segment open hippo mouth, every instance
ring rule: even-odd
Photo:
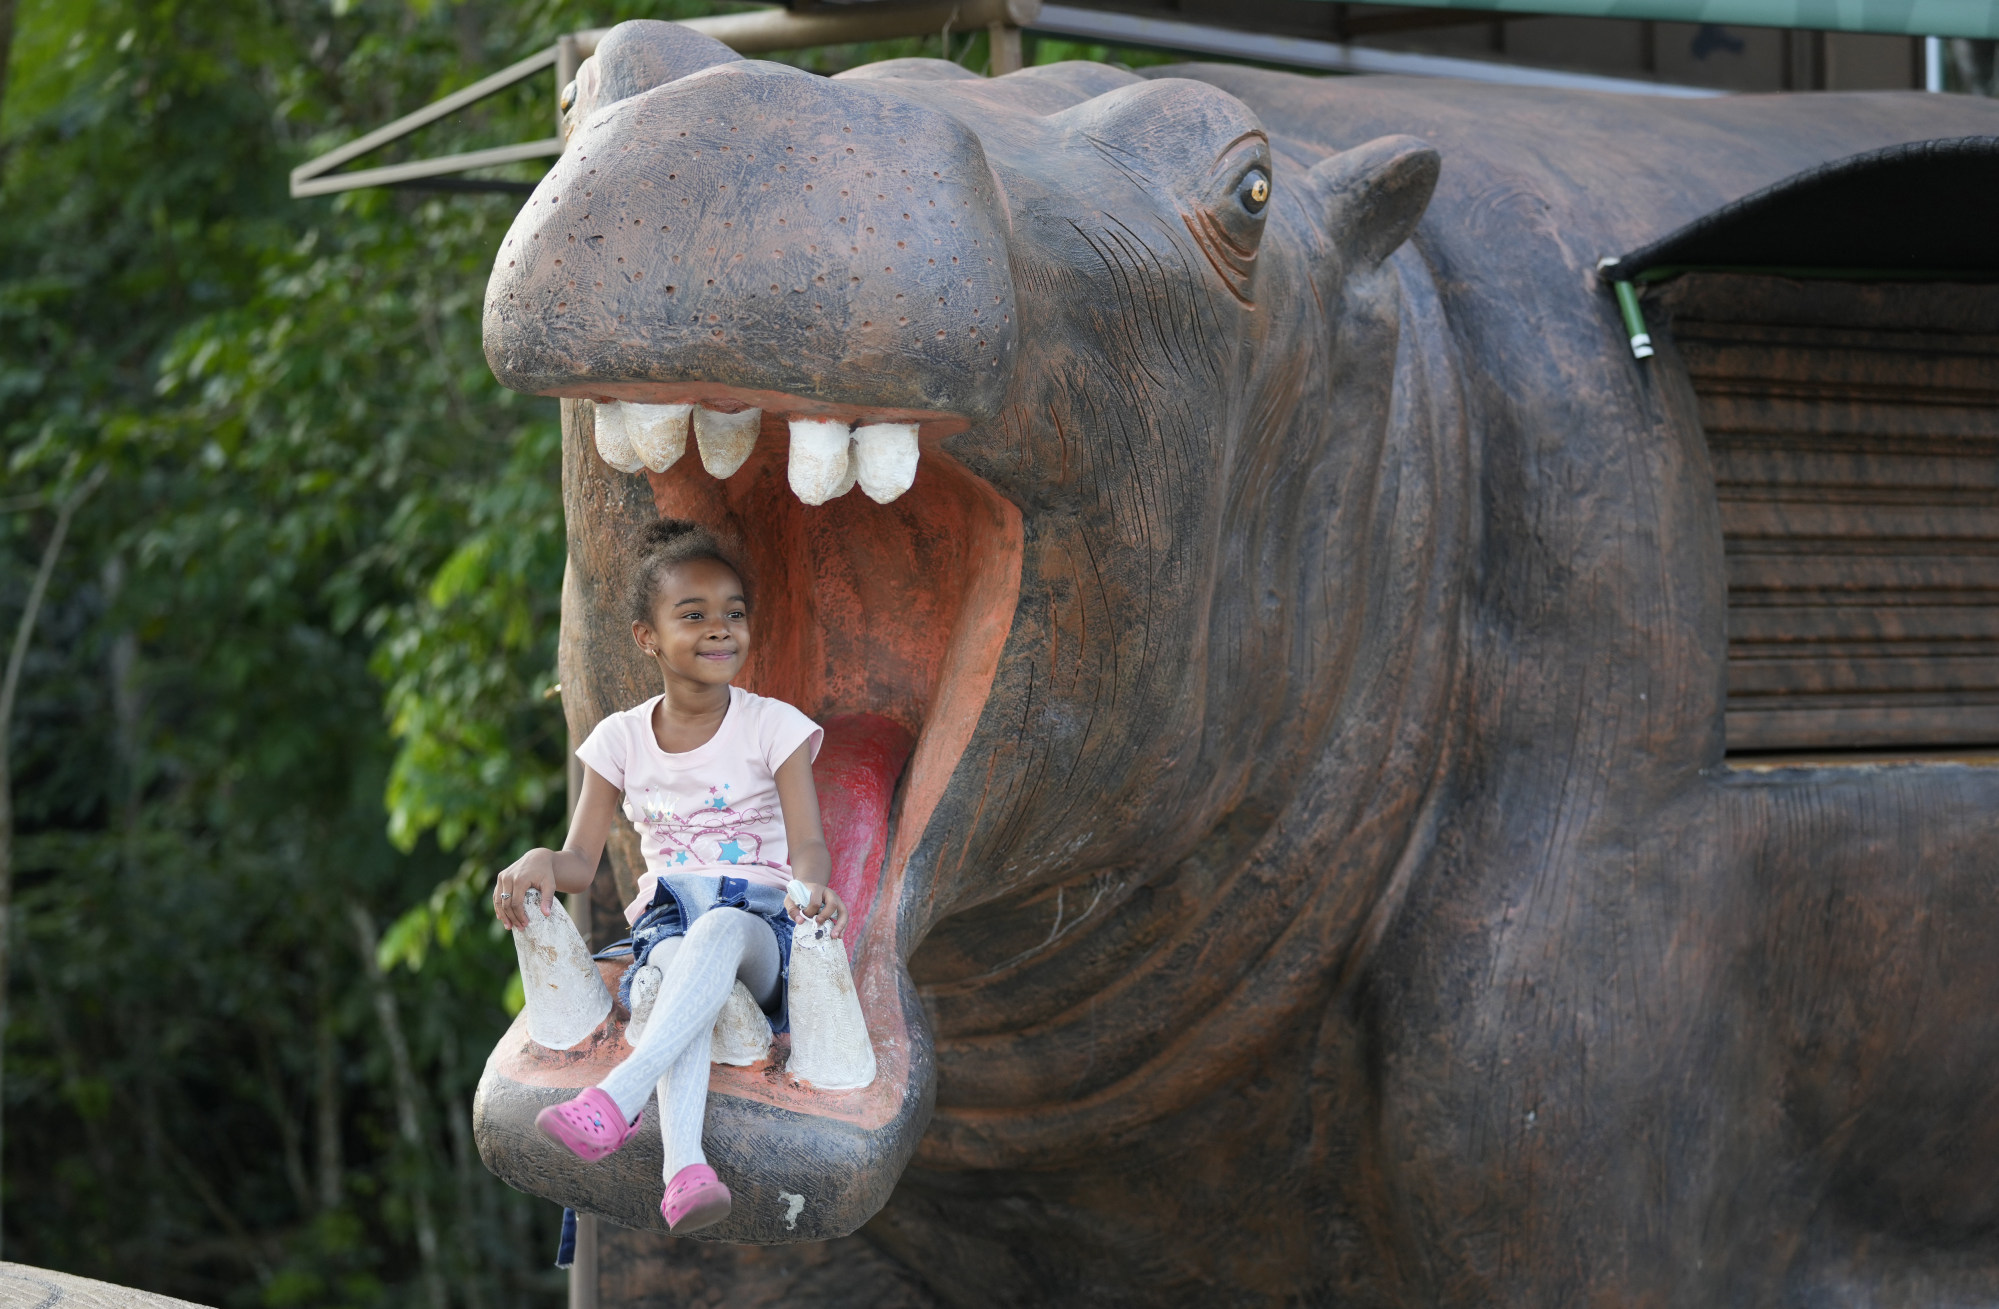
[[[831,880],[852,910],[857,952],[894,928],[875,912],[885,867],[899,880],[979,719],[1011,621],[1020,578],[1021,532],[1018,510],[939,446],[942,437],[967,427],[966,419],[877,409],[699,383],[605,387],[592,405],[596,448],[621,460],[635,444],[660,513],[703,522],[742,542],[755,596],[756,641],[743,680],[747,687],[798,705],[824,724],[827,737],[815,771],[835,866]],[[613,401],[607,391],[682,398]],[[685,453],[669,459],[674,443],[685,440]]]
[[[755,641],[743,685],[797,705],[827,728],[816,770],[837,888],[850,904],[849,948],[880,1071],[862,1091],[818,1091],[772,1066],[714,1068],[704,1146],[736,1194],[735,1213],[703,1237],[739,1241],[805,1241],[848,1232],[883,1204],[928,1119],[935,1080],[927,1032],[906,970],[902,917],[926,892],[924,834],[979,721],[1015,612],[1023,550],[1020,511],[941,444],[997,417],[1014,349],[1013,291],[992,177],[976,138],[940,113],[849,85],[829,113],[825,81],[780,66],[748,63],[682,28],[646,23],[620,27],[598,49],[594,107],[501,246],[487,298],[485,344],[496,375],[513,389],[585,402],[572,407],[570,472],[622,500],[626,476],[645,475],[658,513],[699,521],[742,543],[753,593]],[[658,1227],[658,1147],[640,1140],[599,1165],[581,1165],[531,1130],[534,1110],[598,1080],[628,1052],[617,1011],[595,1037],[569,1052],[540,1048],[516,1025],[489,1062],[479,1110],[482,1153],[514,1185],[633,1226]],[[576,614],[566,604],[564,621],[623,626],[623,613]]]

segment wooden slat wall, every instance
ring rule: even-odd
[[[1999,744],[1999,287],[1791,284],[1774,279],[1708,275],[1681,279],[1665,297],[1673,336],[1700,402],[1717,484],[1729,585],[1727,739],[1729,751],[1922,749]]]

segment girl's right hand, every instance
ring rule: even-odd
[[[528,890],[539,890],[541,913],[545,916],[549,913],[556,887],[552,851],[535,848],[498,875],[493,892],[493,905],[496,916],[508,930],[525,930],[529,924],[526,907]]]

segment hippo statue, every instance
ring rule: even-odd
[[[818,771],[879,1075],[862,1091],[820,1091],[768,1063],[713,1071],[706,1145],[738,1208],[699,1238],[747,1246],[819,1241],[832,1305],[841,1249],[904,1270],[915,1302],[957,1305],[1895,1305],[1999,1303],[1999,773],[1965,763],[1734,768],[1724,736],[1726,581],[1715,477],[1695,394],[1666,322],[1640,361],[1597,264],[1805,169],[1902,142],[1999,135],[1999,104],[1916,94],[1646,98],[1394,78],[1315,79],[1238,67],[1053,64],[987,80],[941,60],[895,60],[824,78],[735,54],[671,23],[614,28],[578,79],[567,147],[499,248],[483,313],[488,362],[507,387],[563,399],[568,550],[559,667],[571,735],[656,691],[629,638],[620,589],[635,529],[660,512],[707,522],[746,543],[761,637],[746,680],[828,725]],[[574,1050],[541,1049],[516,1025],[492,1055],[477,1102],[483,1157],[507,1182],[633,1229],[661,1230],[657,1144],[584,1166],[532,1132],[533,1112],[598,1079],[625,1052],[620,1009]],[[612,840],[613,875],[628,890],[638,856],[630,835]],[[740,1258],[740,1303],[780,1262]]]

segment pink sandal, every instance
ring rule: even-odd
[[[592,1087],[565,1103],[544,1108],[536,1117],[536,1125],[546,1135],[561,1143],[586,1162],[595,1162],[620,1148],[637,1128],[625,1121],[614,1100],[600,1088]]]
[[[708,1227],[726,1218],[732,1209],[732,1195],[708,1164],[694,1164],[679,1170],[666,1188],[661,1204],[661,1210],[671,1232],[677,1235]]]

